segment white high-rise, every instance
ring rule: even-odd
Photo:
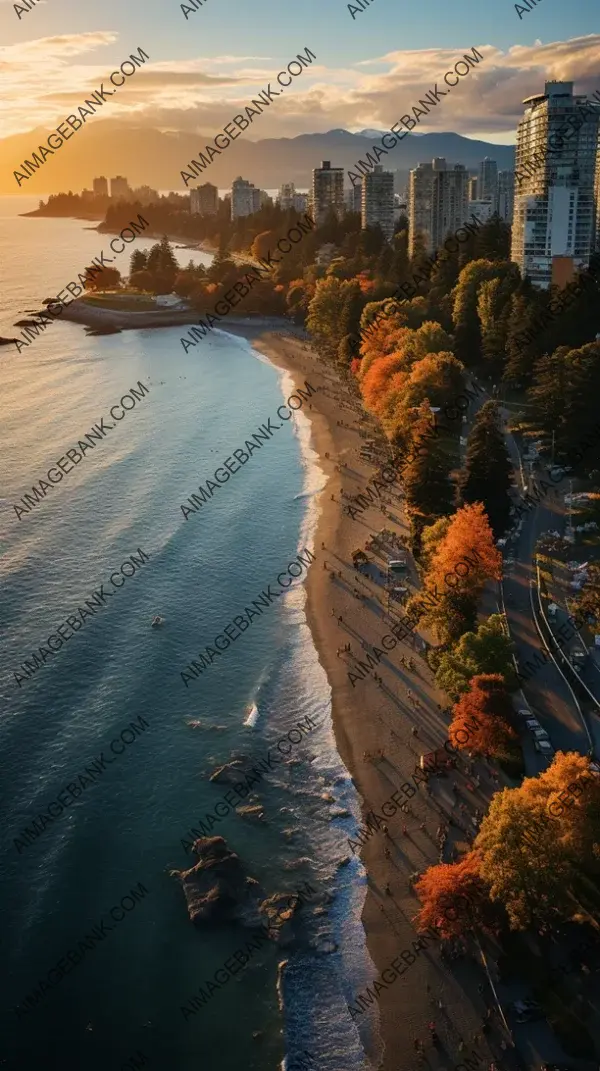
[[[390,171],[384,171],[382,165],[375,165],[372,173],[364,175],[362,181],[361,222],[362,228],[379,225],[387,242],[391,241],[394,233],[394,174]]]
[[[582,96],[573,95],[573,82],[546,82],[544,93],[525,99],[525,113],[519,124],[517,135],[515,173],[515,196],[512,235],[512,259],[537,286],[547,289],[553,282],[563,286],[576,271],[586,268],[596,247],[600,217],[598,200],[600,167],[599,141],[600,105]]]
[[[232,183],[231,196],[231,219],[234,220],[239,217],[247,216],[255,213],[259,211],[261,206],[261,190],[245,179],[239,177]]]

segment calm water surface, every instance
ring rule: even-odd
[[[291,392],[291,382],[241,340],[220,332],[185,355],[178,329],[144,330],[89,340],[78,326],[58,321],[17,357],[13,347],[0,347],[2,484],[0,489],[1,589],[0,752],[2,756],[0,870],[3,969],[0,984],[0,1055],[9,1067],[109,1071],[141,1049],[157,1069],[230,1071],[241,1066],[267,1071],[307,1047],[323,1071],[366,1067],[357,1031],[344,1004],[372,976],[360,919],[365,890],[363,872],[356,864],[338,869],[348,852],[346,837],[359,815],[356,793],[335,749],[329,718],[330,691],[305,624],[302,586],[279,599],[203,676],[185,688],[179,673],[312,540],[317,494],[323,480],[302,413],[287,424],[187,522],[179,506],[262,424]],[[225,791],[206,780],[215,767],[235,756],[261,759],[272,742],[309,713],[320,726],[295,749],[293,759],[255,789],[266,814],[263,822],[230,814],[216,828],[269,895],[309,880],[332,895],[328,913],[306,910],[313,950],[296,957],[280,992],[276,964],[286,954],[269,945],[195,1016],[185,1022],[180,1008],[250,934],[236,927],[195,929],[190,923],[181,889],[169,870],[190,865],[181,841]],[[18,219],[36,200],[3,197],[0,201],[1,335],[13,335],[12,321],[69,282],[109,241],[77,220]],[[150,392],[32,511],[18,521],[13,506],[139,380]],[[150,558],[77,633],[19,687],[13,672],[140,547]],[[130,724],[142,717],[149,725],[36,840],[18,851],[19,833]],[[149,893],[34,1009],[19,1017],[15,1010],[50,971],[140,881]],[[155,613],[166,619],[163,629],[150,629]],[[130,250],[114,265],[127,272]]]

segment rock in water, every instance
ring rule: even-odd
[[[243,772],[244,765],[239,758],[216,769],[210,776],[209,780],[219,783],[229,783],[233,784],[238,783]]]
[[[174,871],[183,886],[191,921],[196,925],[208,922],[230,922],[235,921],[251,926],[258,925],[261,918],[258,907],[262,893],[258,882],[244,874],[243,867],[238,855],[229,850],[223,837],[201,838],[194,842],[193,850],[200,860],[196,865],[185,871]]]

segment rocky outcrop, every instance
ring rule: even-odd
[[[218,768],[211,774],[209,778],[211,782],[235,784],[239,783],[240,779],[244,774],[244,765],[241,760],[236,759]]]
[[[262,893],[258,882],[245,875],[239,856],[228,848],[223,837],[201,838],[194,842],[193,850],[199,861],[188,870],[172,872],[179,878],[183,888],[191,921],[197,925],[209,922],[229,922],[236,921],[249,926],[258,926],[261,921],[259,907]]]

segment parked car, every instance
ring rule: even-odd
[[[519,718],[528,719],[532,718],[532,713],[530,710],[522,708],[517,710],[517,715]]]
[[[554,754],[554,749],[551,743],[546,739],[536,739],[534,742],[534,747],[536,751],[548,757],[552,757]]]
[[[529,718],[525,723],[525,727],[530,731],[534,731],[542,728],[541,724],[537,719],[533,718]]]

